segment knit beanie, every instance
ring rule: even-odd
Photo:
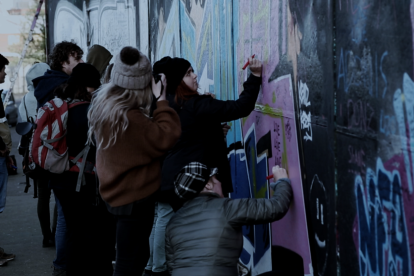
[[[108,50],[100,45],[96,44],[95,43],[88,51],[87,57],[86,59],[86,63],[92,64],[99,71],[100,75],[102,75],[109,64],[109,63],[113,56],[112,55]]]
[[[97,88],[101,85],[100,80],[100,76],[99,72],[93,65],[85,63],[79,63],[74,67],[71,75],[68,81],[69,84],[73,84],[73,83],[81,85],[87,87]]]
[[[141,90],[148,86],[151,81],[152,77],[152,68],[150,63],[147,57],[135,48],[127,46],[123,48],[120,53],[116,56],[114,64],[111,75],[111,82],[116,85],[123,88],[128,89]]]
[[[161,73],[165,74],[167,81],[167,94],[175,94],[177,88],[181,82],[188,70],[191,64],[188,60],[181,58],[173,58],[166,56],[160,60],[155,63],[153,67],[153,75],[157,75]]]

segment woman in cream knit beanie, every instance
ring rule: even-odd
[[[104,85],[94,94],[91,107],[88,114],[89,124],[89,138],[95,137],[97,149],[96,160],[96,167],[100,185],[100,193],[107,206],[108,210],[115,216],[117,223],[117,257],[114,275],[141,275],[149,257],[149,237],[152,229],[155,202],[154,193],[158,190],[161,179],[160,159],[171,149],[178,140],[181,134],[181,127],[178,115],[169,105],[165,98],[167,85],[165,76],[161,75],[161,81],[155,84],[152,74],[152,68],[148,58],[133,47],[124,47],[116,57],[112,70],[110,82]],[[153,96],[157,97],[157,106],[152,119],[148,117]],[[162,84],[165,89],[161,94]]]

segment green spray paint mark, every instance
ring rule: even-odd
[[[256,104],[255,106],[255,110],[264,113],[262,114],[268,115],[275,118],[279,118],[283,116],[283,111],[282,109],[274,108],[270,107],[269,104],[261,105]]]
[[[266,182],[261,184],[262,188],[259,190],[257,189],[258,185],[257,184],[257,180],[256,167],[257,163],[256,148],[254,147],[252,147],[250,151],[251,157],[251,163],[250,165],[252,169],[253,190],[254,194],[254,198],[264,198],[266,197],[267,187]]]
[[[285,127],[284,118],[282,109],[273,108],[268,105],[269,104],[263,105],[265,106],[256,104],[255,109],[257,111],[261,112],[266,115],[268,115],[274,118],[280,118],[281,120],[281,124],[283,141],[283,145],[282,162],[281,166],[286,169],[287,173],[288,171],[288,160],[286,144]]]
[[[276,101],[276,96],[275,92],[273,92],[272,103],[275,103]]]

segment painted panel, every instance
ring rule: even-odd
[[[238,1],[234,8],[238,9],[237,18],[233,18],[238,25],[234,27],[235,43],[236,43],[235,70],[237,86],[237,95],[241,93],[243,82],[250,72],[241,70],[248,57],[254,54],[264,62],[262,88],[257,102],[256,109],[249,117],[243,120],[243,139],[246,140],[246,134],[250,133],[250,127],[254,127],[258,139],[269,140],[270,148],[266,151],[268,162],[266,166],[269,171],[273,165],[280,165],[288,169],[290,178],[297,183],[295,190],[295,200],[286,217],[281,221],[272,224],[272,244],[292,250],[302,258],[304,273],[312,276],[314,272],[310,251],[305,210],[305,197],[302,189],[301,168],[299,149],[298,134],[295,119],[296,110],[295,97],[299,94],[297,90],[298,68],[291,65],[301,52],[289,53],[283,49],[292,49],[292,42],[287,47],[283,46],[289,41],[294,41],[294,34],[289,34],[287,41],[285,32],[291,30],[292,24],[289,18],[290,12],[289,3],[285,1],[246,1]],[[271,257],[271,249],[262,255],[254,251],[250,252],[253,257],[250,265],[254,275],[269,268],[264,265]],[[249,179],[250,183],[236,183],[236,185],[253,185],[258,192],[257,182],[264,186],[259,174],[255,177]],[[288,59],[291,53],[290,67],[281,62],[281,59]],[[304,125],[311,132],[311,117]],[[267,196],[267,194],[250,192],[250,196]],[[265,258],[266,262],[260,263],[260,258]],[[256,145],[262,147],[263,141]],[[267,191],[267,187],[263,186],[261,188]],[[248,145],[244,144],[245,151]],[[334,241],[331,247],[335,247]],[[278,255],[277,251],[272,255]],[[277,269],[276,265],[271,269]]]
[[[338,228],[341,275],[412,275],[414,266],[413,153],[414,106],[413,57],[413,1],[384,1],[364,0],[342,1],[336,2],[337,20],[337,57],[336,70],[338,155],[344,157],[338,160]]]
[[[165,56],[177,57],[181,57],[180,46],[180,35],[179,0],[168,1],[158,0],[149,1],[149,9],[150,33],[149,31],[150,39],[150,56],[152,63],[159,60]]]

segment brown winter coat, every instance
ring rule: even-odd
[[[106,149],[101,148],[97,150],[96,165],[100,183],[100,192],[103,199],[112,207],[116,207],[128,204],[144,198],[154,193],[159,188],[161,179],[161,172],[160,161],[162,156],[175,145],[181,134],[181,127],[179,118],[176,112],[168,106],[168,101],[158,101],[157,106],[152,119],[148,118],[139,110],[132,110],[127,113],[129,123],[128,127],[122,134],[118,134],[115,144]],[[109,133],[109,125],[104,125],[102,133],[106,134]],[[106,145],[109,137],[104,137],[103,145]]]

